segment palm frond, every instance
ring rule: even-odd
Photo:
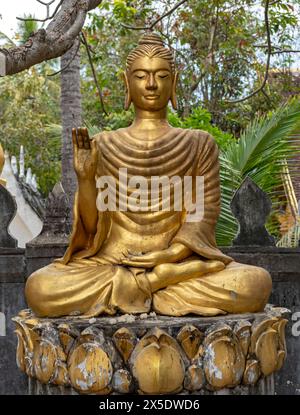
[[[278,247],[290,247],[294,248],[299,246],[300,244],[300,221],[297,221],[295,225],[286,233],[279,240],[276,245]]]
[[[217,229],[217,243],[228,246],[231,242],[230,235],[236,235],[237,225],[230,211],[230,202],[235,190],[239,187],[245,177],[250,176],[255,183],[271,197],[273,208],[268,225],[269,233],[278,234],[278,224],[275,218],[282,200],[286,200],[283,182],[284,167],[289,160],[293,160],[293,170],[291,170],[291,177],[300,167],[300,161],[294,160],[295,154],[300,153],[300,140],[294,136],[295,132],[300,131],[300,100],[295,98],[290,101],[268,116],[254,119],[242,134],[238,142],[231,142],[221,153],[220,161],[221,169],[222,209]]]
[[[226,151],[227,156],[232,162],[235,167],[244,175],[246,175],[256,169],[262,164],[265,165],[267,161],[274,161],[274,154],[276,155],[280,149],[284,149],[287,138],[291,136],[295,130],[300,129],[300,104],[299,99],[294,99],[280,107],[272,114],[267,117],[256,118],[250,123],[239,139],[238,143],[230,143]]]
[[[62,130],[62,126],[59,124],[49,124],[45,126],[45,130],[47,134],[53,137],[58,137],[56,138],[61,139]]]

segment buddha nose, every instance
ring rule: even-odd
[[[153,90],[157,89],[157,84],[154,76],[153,73],[149,73],[151,74],[149,75],[146,87],[149,90]]]

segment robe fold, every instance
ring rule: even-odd
[[[127,313],[144,313],[153,309],[159,313],[169,315],[184,315],[190,313],[205,315],[223,314],[227,312],[247,312],[261,310],[267,301],[271,287],[269,274],[263,269],[235,263],[217,248],[215,238],[215,228],[220,210],[220,196],[218,148],[213,138],[204,131],[173,128],[154,140],[136,138],[127,128],[95,135],[98,151],[97,177],[112,176],[117,184],[116,197],[118,201],[120,193],[129,195],[132,189],[127,190],[119,176],[120,169],[127,169],[127,180],[140,175],[147,181],[150,190],[151,178],[166,176],[192,179],[192,196],[194,203],[196,195],[195,182],[197,176],[204,177],[204,208],[202,218],[194,222],[188,221],[182,193],[182,210],[131,211],[98,211],[98,223],[94,233],[90,234],[86,231],[78,207],[78,194],[75,198],[73,230],[69,246],[63,258],[32,274],[26,285],[26,297],[31,308],[39,315],[54,316],[76,314],[95,316],[103,313],[114,314],[119,311]],[[192,260],[216,259],[227,265],[224,270],[178,283],[152,293],[147,278],[147,269],[122,266],[122,260],[129,256],[166,249],[173,243],[181,243],[193,251]],[[164,198],[172,208],[174,201],[174,186]],[[161,209],[162,196],[158,194],[151,203]]]

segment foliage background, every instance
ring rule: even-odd
[[[245,175],[249,174],[262,188],[272,195],[275,211],[285,208],[280,172],[280,162],[296,151],[295,142],[291,144],[289,139],[294,127],[299,128],[297,106],[294,101],[286,107],[282,107],[290,98],[299,94],[300,74],[294,71],[299,54],[281,53],[272,55],[269,79],[264,91],[245,101],[234,104],[228,102],[246,95],[261,84],[264,75],[266,56],[266,35],[263,13],[265,0],[189,0],[186,4],[156,25],[155,29],[173,51],[180,74],[178,89],[179,108],[177,112],[169,111],[169,122],[174,126],[185,128],[198,128],[210,132],[216,139],[221,150],[223,208],[218,230],[218,242],[224,245],[230,242],[237,226],[229,208],[230,199]],[[81,85],[84,123],[93,130],[115,129],[129,125],[133,118],[132,108],[128,113],[123,110],[124,90],[121,76],[128,53],[137,43],[142,32],[126,28],[126,25],[144,26],[149,24],[177,2],[164,0],[103,0],[100,6],[90,13],[84,31],[90,50],[107,115],[103,111],[85,48],[81,46]],[[59,60],[54,60],[35,67],[16,76],[0,79],[0,141],[10,154],[18,155],[20,146],[24,144],[26,165],[37,174],[40,189],[45,197],[61,176],[60,76],[48,76],[59,68]],[[269,14],[273,51],[297,49],[299,41],[299,14],[300,0],[284,0],[271,3]],[[0,44],[23,43],[38,26],[36,22],[21,23],[13,40],[0,34]],[[278,221],[274,213],[268,226],[274,235],[279,236]]]

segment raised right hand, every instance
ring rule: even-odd
[[[90,139],[87,128],[72,128],[72,138],[74,154],[74,168],[76,173],[79,180],[94,180],[96,173],[98,157],[96,141]]]

